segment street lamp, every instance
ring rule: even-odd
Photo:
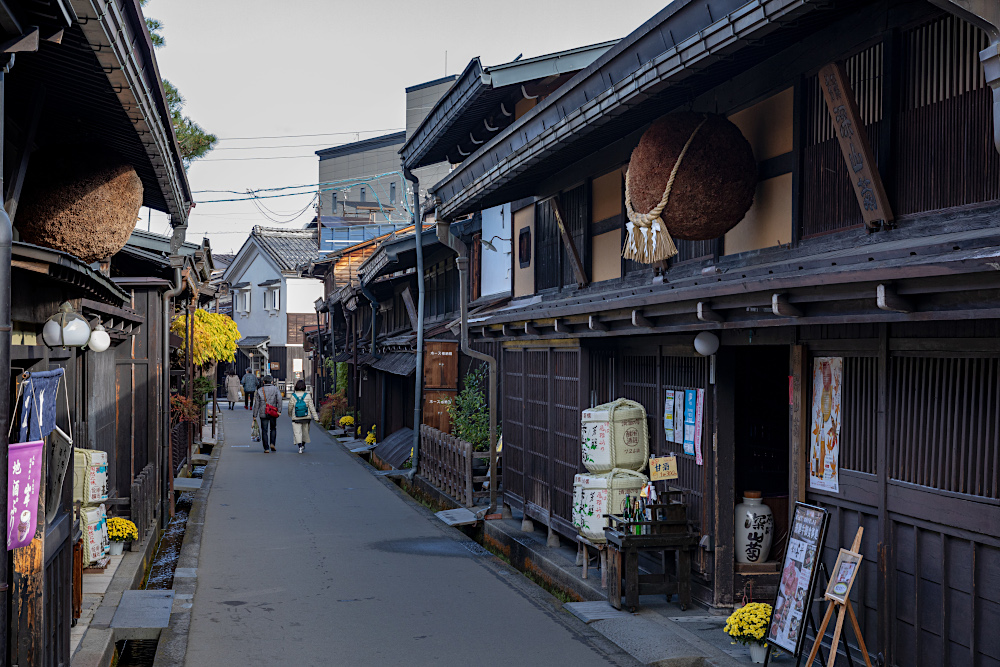
[[[96,326],[91,332],[89,340],[87,344],[90,349],[98,353],[106,351],[110,345],[110,335],[99,321]]]
[[[49,347],[81,347],[86,345],[91,336],[91,331],[88,321],[75,312],[70,302],[64,302],[60,307],[59,312],[50,317],[43,327],[43,339]]]

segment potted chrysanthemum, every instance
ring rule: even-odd
[[[771,616],[772,606],[766,603],[750,603],[732,613],[727,620],[724,631],[736,641],[747,646],[753,663],[763,663],[766,657],[767,649],[767,644],[764,639]]]
[[[354,426],[354,420],[353,416],[349,415],[345,415],[339,419],[338,423],[340,427],[346,431]]]
[[[125,542],[134,541],[138,539],[138,534],[136,524],[129,520],[121,517],[110,517],[107,522],[108,536],[111,541],[110,555],[122,555]]]

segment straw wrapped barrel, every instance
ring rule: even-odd
[[[23,192],[16,212],[15,223],[23,241],[69,253],[88,263],[110,258],[124,246],[135,226],[143,198],[143,186],[134,168],[116,155],[88,146],[74,146],[57,150],[45,149],[37,152],[32,156]]]
[[[713,239],[723,235],[741,221],[752,204],[757,182],[757,167],[750,144],[734,124],[719,115],[684,112],[662,116],[643,134],[631,157],[626,182],[626,191],[631,235],[635,240],[631,257],[626,243],[626,257],[647,262],[658,261],[676,253],[670,237],[695,241]],[[664,226],[669,233],[654,239]]]

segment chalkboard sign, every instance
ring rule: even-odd
[[[825,542],[828,520],[826,509],[797,502],[795,508],[779,584],[766,639],[772,647],[780,647],[795,656],[800,654],[805,634],[805,628],[816,583],[823,546]]]

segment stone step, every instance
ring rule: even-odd
[[[204,454],[193,454],[191,458],[192,459],[192,463],[201,465],[202,464],[206,464],[210,462],[211,456]]]
[[[194,491],[201,488],[203,480],[198,478],[178,477],[174,479],[174,491]]]
[[[123,592],[121,600],[111,622],[111,627],[115,629],[115,639],[149,640],[158,638],[161,630],[169,626],[170,614],[173,604],[174,590],[128,590]]]

